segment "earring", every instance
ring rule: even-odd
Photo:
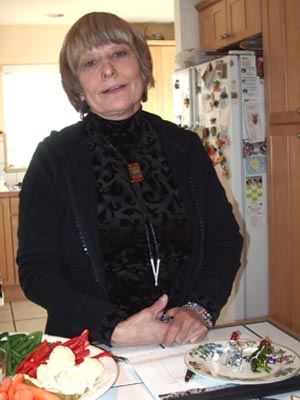
[[[83,120],[84,118],[84,113],[82,107],[79,111],[80,119]]]
[[[89,107],[86,101],[83,98],[81,108],[79,109],[80,119],[83,120],[85,116],[89,111]]]

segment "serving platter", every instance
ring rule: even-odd
[[[85,400],[94,400],[98,399],[105,393],[110,389],[115,382],[117,378],[119,373],[119,369],[118,365],[112,357],[106,356],[99,359],[104,367],[104,372],[93,388],[82,395],[81,395],[80,399]],[[69,340],[69,338],[54,336],[45,334],[42,336],[42,340],[47,340],[47,342],[52,343],[59,341],[63,343]],[[106,350],[101,349],[96,346],[91,345],[87,346],[90,352],[89,356],[92,357]],[[14,335],[12,332],[10,335]]]
[[[276,344],[272,344],[272,353],[268,355],[268,362],[269,372],[262,368],[254,372],[252,371],[249,360],[252,353],[258,349],[260,341],[246,340],[242,340],[239,342],[242,349],[242,360],[239,366],[228,365],[227,357],[230,346],[228,340],[221,340],[202,344],[186,353],[185,358],[185,364],[189,370],[202,377],[239,384],[248,384],[269,383],[284,380],[296,374],[300,367],[300,360],[298,354],[283,346]]]
[[[117,378],[119,373],[119,369],[118,364],[114,361],[112,357],[104,357],[100,360],[104,367],[104,372],[100,379],[94,387],[90,390],[81,396],[80,399],[85,400],[96,400],[110,389],[115,382]],[[49,335],[43,335],[43,340],[46,340],[51,343],[58,341],[64,342],[69,339],[61,337]],[[91,357],[104,351],[104,350],[90,344],[87,348],[90,350],[90,357]]]

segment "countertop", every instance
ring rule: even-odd
[[[221,392],[216,389],[223,389],[220,385],[224,385],[224,382],[219,381],[215,381],[215,388],[204,385],[201,389],[191,389],[190,382],[184,383],[184,376],[186,369],[183,362],[183,355],[176,358],[174,355],[167,355],[171,350],[159,348],[155,351],[166,352],[166,356],[155,359],[150,355],[155,353],[154,346],[142,346],[138,348],[113,348],[114,353],[128,358],[131,362],[127,363],[119,363],[120,371],[119,376],[117,380],[110,390],[102,396],[103,400],[121,400],[129,398],[143,400],[163,400],[167,399],[186,400],[227,399],[253,399],[258,397],[262,398],[290,400],[293,393],[299,395],[300,384],[299,386],[300,377],[299,372],[293,378],[293,382],[284,381],[255,385],[234,385],[230,384],[226,391]],[[213,328],[209,333],[205,341],[219,340],[229,337],[233,329],[239,331],[243,337],[260,339],[270,337],[274,342],[293,350],[296,354],[300,354],[300,341],[296,338],[272,323],[268,321],[260,321],[247,324],[233,325]],[[164,381],[167,385],[167,389],[164,393],[155,391],[153,381],[158,382],[160,378],[156,376],[161,370],[164,375],[168,359],[172,360],[172,366],[176,365],[176,370],[182,365],[182,371],[176,375]],[[171,389],[175,381],[181,383],[182,386],[186,385],[186,389],[180,392],[173,393]],[[143,379],[149,375],[149,370],[151,373],[151,378],[147,382]],[[204,378],[196,377],[195,380],[201,381]],[[145,372],[145,368],[148,368],[148,375]],[[186,345],[183,345],[183,351]],[[282,383],[286,382],[286,386]],[[279,384],[283,386],[278,387]]]
[[[0,184],[0,198],[17,197],[19,196],[20,187],[17,185],[15,185],[7,186],[1,179]]]
[[[8,189],[4,190],[0,189],[0,198],[9,198],[18,197],[19,195],[19,190],[10,190]]]

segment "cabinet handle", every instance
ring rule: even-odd
[[[296,134],[296,138],[299,139],[300,139],[300,132]]]
[[[221,40],[227,40],[231,35],[227,33],[225,33],[221,35]]]
[[[300,113],[300,107],[295,110],[297,111],[295,112]]]

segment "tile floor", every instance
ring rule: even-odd
[[[2,306],[0,306],[0,332],[6,331],[11,332],[30,332],[38,330],[44,332],[45,325],[46,321],[46,311],[41,307],[27,300],[23,301],[7,302]]]

